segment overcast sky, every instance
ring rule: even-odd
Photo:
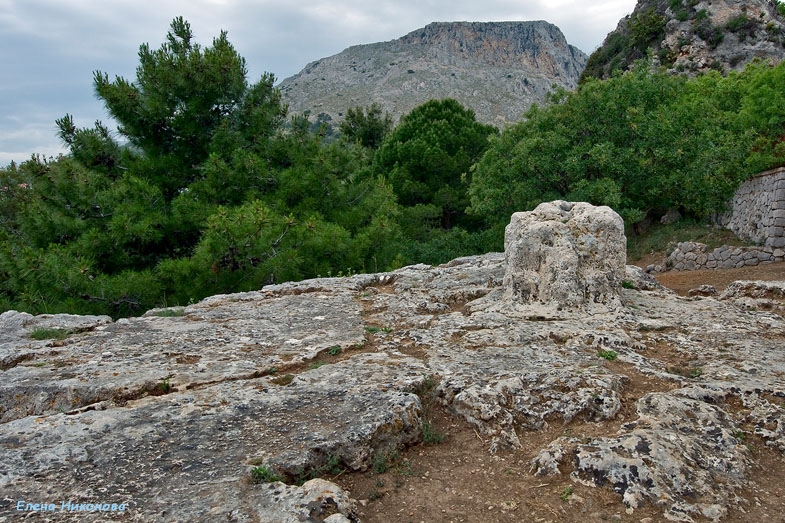
[[[558,26],[571,44],[590,54],[635,6],[637,0],[610,0],[595,2],[575,0],[185,0],[0,0],[0,166],[29,159],[32,153],[55,155],[64,151],[55,135],[55,120],[70,112],[79,127],[91,127],[96,118],[114,126],[93,91],[92,74],[97,70],[134,80],[139,44],[147,42],[154,50],[163,42],[172,19],[180,15],[189,21],[197,42],[207,47],[223,28],[236,49],[246,59],[250,82],[255,82],[267,70],[281,80],[297,73],[308,63],[339,52],[352,45],[392,40],[435,21],[520,21],[545,20]]]

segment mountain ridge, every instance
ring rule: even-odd
[[[578,48],[569,44],[559,28],[545,21],[522,22],[435,22],[392,41],[351,46],[340,53],[307,64],[300,73],[283,80],[278,86],[293,113],[308,114],[312,121],[338,123],[348,109],[378,103],[397,120],[417,106],[431,99],[453,98],[475,111],[479,121],[500,126],[519,121],[531,104],[543,101],[556,85],[568,89],[574,89],[588,57]]]

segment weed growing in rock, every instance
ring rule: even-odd
[[[279,376],[270,380],[273,384],[284,386],[289,384],[293,381],[294,377],[294,375],[290,374],[284,374],[286,375]]]
[[[185,316],[185,310],[182,308],[166,308],[168,309],[163,309],[153,312],[151,316],[160,317],[181,317]]]
[[[374,334],[381,332],[385,333],[385,334],[389,333],[393,331],[393,329],[389,327],[383,327],[383,328],[372,326],[365,326],[365,331],[369,333]]]
[[[635,286],[633,282],[627,280],[623,280],[625,281],[622,281],[622,288],[627,289],[635,289]]]
[[[598,356],[608,361],[613,361],[617,359],[618,355],[615,351],[611,350],[600,350],[602,351],[598,351]]]
[[[335,356],[341,353],[341,347],[339,346],[333,346],[328,349],[328,354],[331,356]]]
[[[568,501],[569,497],[573,494],[573,488],[568,486],[564,489],[560,495],[560,499],[563,501]]]
[[[439,382],[439,378],[432,375],[425,377],[421,383],[415,387],[414,392],[420,399],[423,412],[423,421],[421,426],[422,436],[422,441],[427,444],[436,444],[441,443],[445,440],[445,436],[430,420],[434,411],[438,405],[438,393],[437,389]]]
[[[171,376],[167,376],[160,381],[156,386],[155,390],[151,394],[156,396],[168,394],[172,389],[170,382]]]
[[[35,328],[30,335],[31,338],[37,340],[48,340],[46,339],[62,340],[66,339],[73,332],[65,329],[49,328]]]
[[[320,466],[314,468],[307,472],[303,469],[299,470],[292,484],[302,485],[309,480],[324,476],[337,476],[341,474],[345,471],[345,468],[341,466],[341,459],[336,455],[330,454],[327,458],[326,462]]]
[[[272,482],[281,481],[281,477],[274,469],[263,466],[257,466],[252,469],[250,473],[251,481],[256,484],[263,483],[268,483]]]

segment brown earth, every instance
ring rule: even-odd
[[[530,472],[530,464],[537,452],[559,436],[589,438],[614,435],[621,425],[635,417],[635,401],[648,392],[666,390],[679,386],[675,383],[642,375],[632,366],[617,361],[607,363],[614,371],[630,376],[628,390],[624,391],[624,409],[616,421],[604,424],[576,421],[566,424],[555,422],[543,431],[519,433],[523,448],[490,455],[489,443],[468,424],[426,399],[424,406],[426,416],[445,440],[440,443],[422,444],[388,456],[386,461],[375,463],[374,469],[365,473],[344,473],[328,478],[347,488],[360,503],[360,518],[365,523],[475,522],[480,523],[523,522],[592,522],[611,521],[649,523],[664,521],[661,508],[649,506],[627,513],[619,495],[609,488],[592,488],[571,481],[567,473],[554,477],[537,477]],[[747,432],[745,442],[751,450],[755,461],[748,486],[738,494],[743,501],[721,521],[733,523],[757,521],[785,522],[785,457]],[[664,273],[657,276],[660,282],[682,294],[703,284],[713,285],[720,292],[732,281],[742,279],[785,280],[785,263],[738,269]]]

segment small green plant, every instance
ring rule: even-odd
[[[250,473],[251,478],[252,482],[256,484],[263,483],[269,483],[279,481],[281,481],[281,477],[274,469],[263,466],[257,466],[252,469]]]
[[[375,473],[380,474],[388,471],[400,461],[400,456],[397,450],[393,450],[386,452],[378,452],[374,457],[372,461],[372,468]]]
[[[694,368],[692,369],[691,369],[688,375],[689,377],[694,379],[699,377],[703,374],[703,370],[700,368]]]
[[[375,334],[380,332],[389,333],[393,331],[393,329],[389,327],[385,327],[365,326],[365,331],[372,334]]]
[[[270,380],[274,384],[284,386],[289,384],[294,380],[294,375],[290,374],[286,374],[281,376],[276,377]]]
[[[422,423],[422,439],[424,443],[429,444],[438,444],[443,442],[446,436],[440,431],[428,420],[424,420]]]
[[[46,339],[62,340],[66,339],[73,332],[65,329],[51,328],[35,328],[30,335],[31,338],[37,340],[48,340]]]
[[[341,349],[342,350],[340,346],[333,346],[328,349],[328,354],[331,356],[335,356],[341,353]]]
[[[158,394],[152,394],[155,395],[163,395],[167,394],[171,391],[171,387],[170,380],[171,376],[167,376],[160,381],[156,386],[156,390],[154,391]]]
[[[310,370],[314,370],[319,368],[324,365],[325,365],[325,362],[321,361],[315,361],[317,362],[313,362],[309,363],[308,367]]]
[[[622,288],[627,289],[635,289],[635,286],[633,282],[626,280],[625,279],[622,283]]]
[[[742,430],[740,429],[736,431],[734,435],[736,439],[740,442],[744,442],[746,438],[746,433]]]
[[[328,475],[333,476],[337,476],[343,473],[345,470],[341,465],[341,459],[337,455],[329,454],[325,463],[308,471],[304,468],[299,469],[293,481],[293,484],[298,485],[302,485],[309,480]]]
[[[617,359],[618,355],[615,351],[611,350],[602,350],[598,352],[598,356],[608,361],[613,361]]]
[[[573,493],[573,488],[569,486],[564,489],[560,495],[560,499],[563,501],[568,501],[568,500]]]

